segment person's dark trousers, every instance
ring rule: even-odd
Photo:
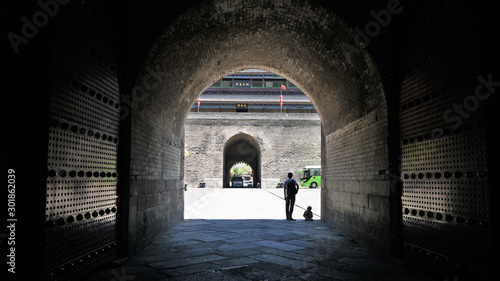
[[[286,199],[286,213],[287,219],[291,219],[292,217],[293,210],[295,202],[295,196],[287,196]]]

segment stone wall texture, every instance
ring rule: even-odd
[[[198,187],[200,182],[204,182],[206,188],[222,188],[224,152],[224,148],[230,138],[239,134],[245,134],[255,139],[259,145],[257,153],[261,160],[261,188],[276,188],[277,184],[286,180],[288,172],[293,172],[296,179],[300,176],[296,173],[306,165],[321,165],[321,123],[317,114],[289,114],[269,113],[265,114],[243,113],[191,113],[186,120],[185,133],[186,154],[185,159],[185,183],[190,187]]]
[[[188,157],[207,150],[207,162],[213,170],[201,175],[190,171],[182,172],[184,148],[183,142],[185,125],[189,131],[190,121],[187,117],[192,106],[203,91],[214,82],[241,69],[258,68],[278,74],[299,87],[314,104],[321,122],[321,129],[314,134],[323,142],[322,165],[327,172],[327,181],[322,181],[326,202],[323,218],[382,252],[389,252],[390,234],[386,226],[374,223],[391,221],[389,208],[374,209],[367,205],[374,202],[373,195],[381,201],[380,206],[389,206],[388,179],[379,177],[380,170],[388,169],[390,161],[387,146],[388,134],[398,132],[385,129],[391,117],[388,112],[384,86],[379,67],[365,48],[356,48],[356,34],[343,19],[330,10],[306,1],[236,1],[212,0],[195,5],[166,26],[148,50],[135,79],[135,93],[132,89],[131,120],[130,169],[131,189],[147,186],[151,180],[173,182],[171,192],[179,199],[185,175],[193,178],[194,185],[202,180],[212,186],[217,186],[222,173],[221,153],[227,140],[240,133],[252,136],[260,146],[261,158],[262,186],[270,187],[285,179],[286,174],[308,164],[320,164],[302,160],[298,163],[293,159],[307,159],[307,153],[301,155],[300,148],[307,140],[295,136],[301,129],[293,130],[282,125],[276,126],[275,120],[262,116],[268,125],[249,126],[223,120],[210,120],[220,129],[210,128],[209,133],[199,134],[196,146],[188,146]],[[176,223],[182,216],[182,201],[173,204],[163,212],[142,210],[145,215],[136,217],[146,221],[163,220],[167,226]],[[331,196],[342,195],[349,197],[372,198],[347,204],[341,199],[333,200]],[[340,191],[339,183],[347,182],[351,184],[364,184],[370,192],[352,187]],[[273,145],[281,138],[295,140],[291,147]],[[147,244],[154,235],[160,234],[159,230],[141,238],[146,237]],[[372,146],[375,150],[369,152],[371,156],[362,154]],[[288,125],[292,129],[296,123],[301,121],[294,121]],[[370,218],[366,220],[364,212],[370,212]],[[346,209],[339,209],[339,200]],[[131,240],[138,236],[132,233]],[[187,168],[191,160],[186,159]],[[148,9],[136,3],[141,9]],[[358,129],[368,133],[359,133]],[[228,125],[224,130],[222,124]]]
[[[340,130],[325,136],[325,156],[323,160],[323,172],[322,181],[328,188],[322,190],[322,218],[328,222],[342,229],[358,240],[377,247],[391,248],[387,235],[390,224],[390,208],[389,204],[390,190],[390,185],[384,172],[389,168],[385,158],[388,152],[387,143],[387,128],[384,124],[385,112],[381,111],[375,111],[359,119]]]

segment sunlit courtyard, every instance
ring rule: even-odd
[[[222,189],[194,188],[189,188],[184,192],[185,202],[184,219],[285,219],[285,201],[283,197],[283,189],[278,188],[274,189],[248,189],[244,188]],[[312,206],[313,219],[320,219],[321,189],[301,188],[296,196],[296,201],[293,215],[295,219],[303,220],[303,213],[308,206]]]

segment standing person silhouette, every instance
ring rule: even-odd
[[[298,193],[299,187],[296,181],[292,178],[294,176],[293,175],[290,171],[288,174],[288,179],[284,181],[284,195],[286,203],[286,219],[288,220],[294,221],[296,220],[292,218],[293,209],[294,207],[296,194]]]

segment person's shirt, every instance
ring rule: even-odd
[[[284,187],[286,194],[288,191],[287,186],[290,181],[291,181],[295,182],[293,183],[298,185],[296,181],[294,180],[296,179],[290,178],[284,181]],[[294,184],[295,189],[296,187]],[[291,194],[294,195],[296,194]]]
[[[308,210],[307,209],[304,213],[304,216],[310,219],[311,218],[313,217],[312,211]]]

